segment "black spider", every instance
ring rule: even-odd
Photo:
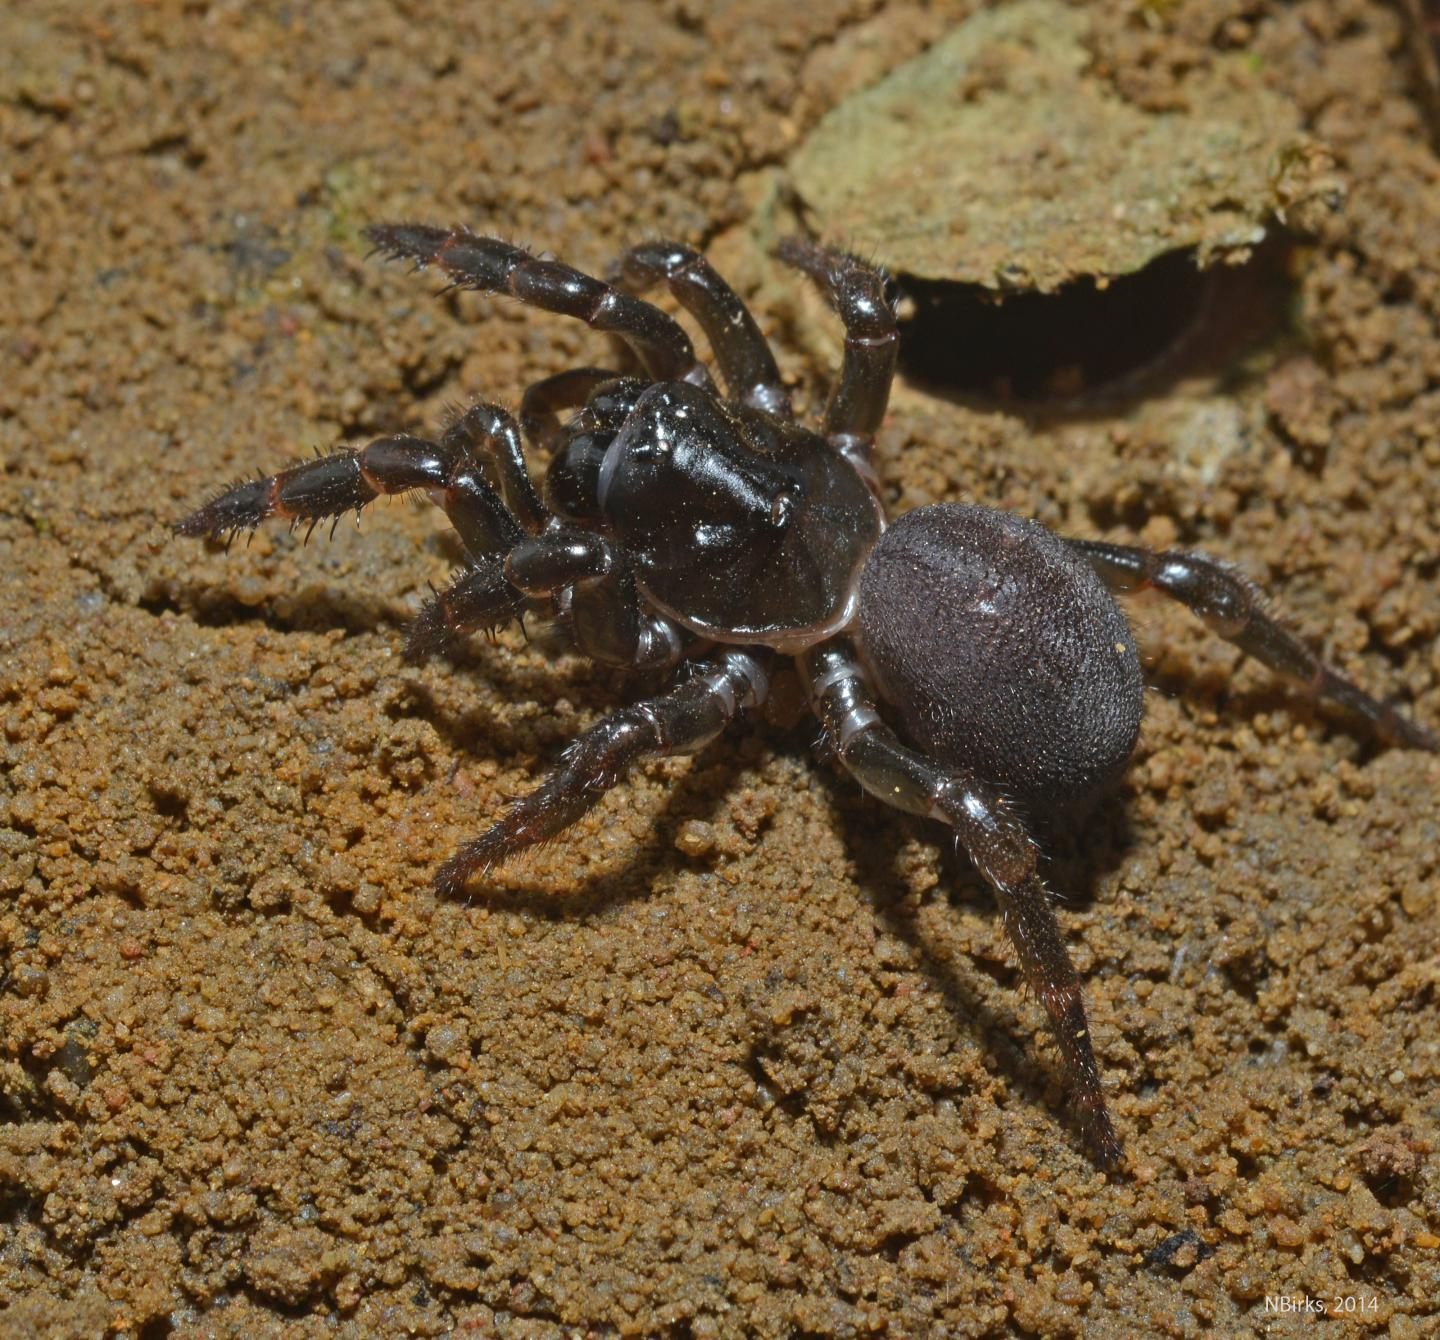
[[[633,669],[688,668],[665,694],[616,711],[575,741],[547,779],[439,869],[438,890],[457,895],[471,874],[563,831],[646,755],[694,752],[766,695],[772,659],[793,657],[837,761],[881,801],[949,825],[995,893],[1025,975],[1050,1016],[1091,1157],[1108,1168],[1121,1158],[1091,1046],[1082,994],[1040,872],[1037,839],[1056,816],[1082,812],[1127,766],[1142,717],[1142,677],[1133,636],[1112,594],[1152,586],[1185,604],[1225,639],[1355,711],[1400,744],[1434,750],[1438,741],[1350,683],[1266,613],[1256,586],[1207,556],[1060,538],[1038,524],[990,508],[945,504],[917,508],[886,527],[869,453],[893,379],[898,333],[881,274],[852,257],[792,238],[780,255],[816,282],[845,325],[844,363],[818,433],[795,422],[771,352],[744,305],[701,255],[683,245],[658,241],[627,252],[612,284],[467,230],[384,224],[367,234],[383,254],[441,268],[455,286],[505,294],[623,338],[646,375],[579,367],[528,388],[518,418],[483,402],[462,413],[437,441],[393,435],[230,489],[177,524],[181,535],[228,537],[273,516],[314,524],[391,494],[423,489],[446,513],[468,552],[468,567],[419,616],[408,649],[424,654],[464,631],[493,629],[531,610],[559,620],[578,650],[599,662]],[[721,396],[675,320],[633,294],[662,281],[705,331],[729,393]],[[525,466],[521,436],[550,455],[541,498]],[[882,700],[904,736],[879,713]],[[579,409],[562,427],[557,411]]]

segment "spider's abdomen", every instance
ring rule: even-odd
[[[912,740],[941,762],[962,765],[1016,797],[1037,822],[1081,813],[1121,773],[1135,745],[1142,711],[1143,680],[1132,633],[1115,601],[1085,560],[1044,526],[991,508],[946,504],[917,508],[892,524],[871,554],[861,584],[860,621],[865,655],[883,695],[895,708]]]

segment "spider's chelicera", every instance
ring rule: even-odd
[[[461,413],[438,440],[392,435],[234,487],[177,523],[181,535],[228,537],[271,516],[311,523],[362,508],[380,495],[422,490],[445,511],[468,555],[462,574],[421,611],[408,650],[421,655],[470,630],[492,630],[530,611],[558,620],[578,651],[608,666],[677,670],[670,690],[609,715],[575,741],[546,780],[440,868],[436,887],[457,895],[471,874],[565,830],[646,755],[692,753],[765,697],[775,658],[793,657],[834,757],[865,789],[887,804],[946,823],[994,892],[1024,973],[1053,1023],[1080,1128],[1095,1162],[1114,1167],[1122,1154],[1105,1103],[1082,996],[1041,871],[1038,840],[1057,816],[1081,814],[1126,767],[1141,723],[1143,682],[1133,635],[1112,594],[1152,586],[1186,605],[1223,638],[1357,713],[1399,744],[1435,750],[1436,739],[1342,677],[1269,615],[1256,586],[1210,557],[1058,537],[1038,524],[989,508],[944,503],[915,509],[887,526],[870,457],[896,365],[897,327],[881,273],[850,256],[792,238],[780,255],[816,283],[845,326],[843,365],[818,432],[796,422],[770,350],[744,304],[699,253],[666,241],[629,250],[609,283],[469,230],[402,224],[368,230],[379,252],[443,270],[454,286],[504,294],[621,337],[637,357],[643,376],[584,366],[531,385],[515,417],[484,402]],[[681,325],[637,294],[661,281],[705,331],[726,388],[722,396]],[[530,478],[521,441],[549,456],[541,491]]]

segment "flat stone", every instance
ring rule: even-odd
[[[1080,276],[1101,279],[1135,272],[1165,252],[1193,248],[1199,265],[1244,261],[1278,218],[1337,207],[1341,194],[1327,154],[1300,131],[1298,111],[1290,101],[1262,86],[1257,71],[1238,57],[1205,76],[1215,87],[1189,86],[1189,110],[1156,112],[1130,105],[1090,69],[1087,14],[1053,0],[1022,0],[973,17],[923,54],[829,111],[789,163],[789,179],[804,225],[815,237],[873,256],[897,273],[974,283],[999,290],[1052,291]]]

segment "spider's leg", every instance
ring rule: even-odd
[[[840,377],[831,394],[824,416],[824,431],[834,446],[871,482],[876,478],[870,457],[874,437],[885,415],[898,354],[899,337],[895,313],[885,294],[885,277],[879,270],[846,253],[824,247],[794,235],[781,241],[776,252],[780,259],[805,273],[819,288],[839,316],[845,328],[845,346]]]
[[[500,407],[480,401],[463,412],[450,424],[442,439],[444,446],[457,448],[474,458],[493,462],[501,494],[508,509],[526,531],[534,534],[543,528],[548,516],[526,467],[519,430],[513,417]]]
[[[523,249],[496,238],[479,236],[464,228],[447,229],[417,224],[384,224],[365,229],[365,236],[389,258],[409,258],[420,268],[436,264],[457,287],[510,295],[533,307],[585,321],[591,328],[621,336],[632,348],[653,379],[683,381],[709,388],[709,372],[696,360],[692,343],[682,327],[658,308],[560,262],[536,258]]]
[[[558,415],[560,410],[581,408],[598,387],[622,377],[618,372],[592,367],[578,367],[553,375],[529,386],[522,396],[519,419],[525,438],[534,448],[551,451],[559,440],[562,431]]]
[[[790,396],[783,386],[772,352],[747,307],[705,257],[689,246],[670,241],[658,240],[631,248],[616,262],[615,275],[631,292],[639,293],[663,281],[677,301],[696,318],[708,338],[731,396],[747,405],[784,418],[791,417]]]
[[[380,438],[360,448],[339,450],[292,466],[276,474],[232,487],[173,525],[180,535],[221,537],[256,528],[264,519],[275,517],[313,524],[361,509],[379,496],[423,489],[444,510],[471,556],[509,549],[523,537],[522,530],[469,452],[447,435],[440,443],[403,434]]]
[[[1335,701],[1366,719],[1384,738],[1407,747],[1440,751],[1440,738],[1368,694],[1333,668],[1267,611],[1264,593],[1254,582],[1215,559],[1201,554],[1172,551],[1156,552],[1137,547],[1070,539],[1068,543],[1087,559],[1110,590],[1129,594],[1151,586],[1188,607],[1213,631],[1275,671],[1297,681],[1319,698]]]
[[[692,754],[716,737],[742,709],[763,702],[767,692],[766,655],[729,649],[702,664],[697,673],[664,694],[613,713],[573,742],[556,768],[538,788],[514,803],[502,818],[443,865],[434,882],[441,895],[459,895],[472,872],[498,864],[526,847],[554,838],[583,815],[623,778],[630,767],[648,755]]]
[[[504,571],[510,585],[531,597],[566,595],[566,618],[577,650],[596,661],[629,669],[657,669],[676,663],[684,652],[683,631],[669,619],[646,608],[636,590],[631,572],[619,547],[595,531],[554,525],[544,535],[527,539],[513,548],[505,558]]]
[[[946,768],[904,745],[879,718],[854,649],[834,640],[809,651],[803,659],[812,703],[830,744],[846,769],[874,796],[899,809],[938,820],[952,827],[974,864],[993,889],[1025,977],[1043,1005],[1054,1029],[1082,1134],[1095,1162],[1108,1169],[1119,1164],[1122,1150],[1111,1123],[1091,1042],[1081,985],[1070,960],[1048,892],[1038,872],[1038,850],[1025,825],[998,791],[969,773]]]
[[[410,629],[405,650],[407,659],[418,660],[444,649],[463,634],[476,631],[492,632],[514,620],[536,603],[505,580],[503,560],[499,553],[483,556],[425,604]]]

